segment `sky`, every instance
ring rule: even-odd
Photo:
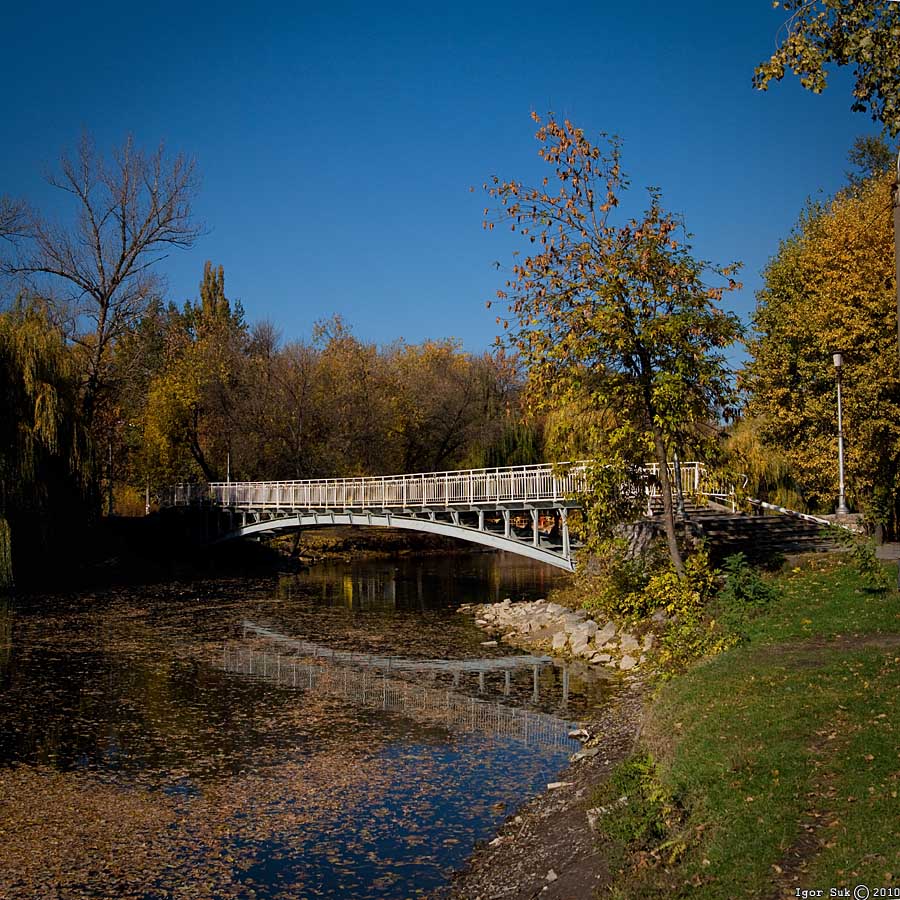
[[[793,225],[807,197],[831,194],[845,182],[846,155],[855,136],[878,132],[866,115],[850,112],[850,77],[838,72],[823,95],[811,95],[790,78],[761,94],[750,86],[754,67],[772,52],[783,16],[768,0],[534,2],[376,3],[156,4],[20,2],[4,10],[4,51],[1,55],[0,192],[23,198],[62,223],[73,220],[70,200],[42,179],[86,130],[106,152],[132,134],[140,145],[194,156],[203,181],[194,209],[206,232],[191,250],[175,251],[158,266],[167,281],[168,300],[196,298],[205,259],[224,266],[227,296],[242,301],[250,321],[269,319],[285,340],[310,339],[314,323],[338,313],[360,338],[380,344],[452,337],[473,353],[489,348],[498,332],[497,309],[487,310],[517,244],[509,233],[483,231],[484,183],[494,175],[529,182],[544,175],[530,112],[568,117],[591,137],[607,131],[624,139],[623,159],[637,204],[646,185],[660,186],[666,207],[685,216],[696,256],[719,263],[743,260],[743,289],[726,303],[747,320],[764,266]]]

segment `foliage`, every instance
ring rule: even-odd
[[[812,509],[831,509],[838,493],[836,384],[832,355],[835,350],[844,351],[843,396],[847,493],[850,504],[864,510],[872,521],[886,525],[897,518],[897,465],[900,458],[900,382],[896,365],[884,363],[896,359],[896,297],[894,291],[894,250],[890,215],[890,178],[885,176],[869,180],[857,191],[841,193],[828,204],[809,204],[793,234],[785,240],[764,273],[765,286],[758,294],[750,361],[745,374],[749,414],[757,423],[763,446],[783,457],[794,488]]]
[[[32,572],[72,521],[83,515],[90,479],[88,440],[80,415],[77,370],[60,331],[49,323],[43,305],[22,298],[11,310],[0,314],[0,588],[9,587],[13,575]]]
[[[620,144],[614,138],[596,147],[569,121],[559,122],[551,115],[544,124],[535,114],[540,157],[552,170],[536,187],[494,177],[487,191],[499,203],[498,218],[526,240],[533,252],[516,260],[505,289],[497,292],[499,300],[508,302],[515,323],[509,337],[527,366],[532,398],[540,408],[579,407],[595,414],[583,420],[595,459],[612,466],[617,477],[637,469],[649,452],[659,464],[668,546],[677,573],[684,568],[675,535],[673,504],[666,464],[674,450],[702,450],[703,439],[695,423],[715,421],[733,399],[722,352],[741,334],[738,319],[718,306],[724,292],[738,287],[732,277],[737,266],[717,268],[692,257],[680,220],[664,210],[659,190],[649,190],[649,205],[642,217],[615,225],[611,218],[629,184],[621,169]],[[722,278],[720,286],[710,286],[703,280],[708,270]],[[606,479],[591,484],[590,495],[606,492]],[[487,219],[485,227],[492,229],[496,221]],[[599,466],[591,474],[602,480]]]
[[[721,572],[724,577],[724,583],[717,596],[718,603],[727,607],[762,607],[772,602],[779,594],[772,584],[763,579],[757,571],[747,561],[744,553],[735,553],[723,560]]]
[[[588,564],[580,569],[576,575],[585,608],[602,610],[610,614],[638,618],[647,615],[652,609],[644,592],[653,572],[665,567],[657,552],[658,544],[654,544],[649,553],[642,555],[629,555],[627,542],[621,538],[613,538],[605,541],[599,551],[592,554]]]
[[[601,810],[597,825],[598,836],[604,841],[603,852],[605,858],[614,865],[623,863],[629,854],[645,851],[658,851],[665,842],[666,860],[670,865],[678,855],[679,843],[665,840],[680,820],[681,812],[675,798],[658,780],[655,762],[646,751],[640,751],[615,767],[591,796],[591,807]]]
[[[892,135],[900,134],[900,7],[889,0],[777,0],[773,5],[790,14],[783,27],[784,36],[769,60],[759,65],[755,70],[754,85],[765,91],[773,79],[780,82],[788,68],[799,77],[803,86],[814,93],[821,93],[826,87],[828,66],[853,66],[855,79],[852,110],[867,111]]]
[[[741,490],[747,496],[802,512],[807,508],[795,482],[790,461],[778,447],[766,444],[764,438],[767,428],[767,421],[764,417],[745,415],[729,429],[724,446],[725,468],[747,478],[747,486]]]
[[[887,571],[876,555],[875,542],[862,535],[858,535],[844,528],[833,527],[829,529],[833,538],[847,551],[857,573],[868,589],[877,592],[884,592],[891,588],[891,580]]]

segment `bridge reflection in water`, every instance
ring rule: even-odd
[[[537,702],[540,668],[553,662],[549,657],[513,657],[470,660],[411,660],[336,651],[306,642],[294,641],[245,622],[245,630],[262,637],[281,638],[282,645],[297,644],[293,653],[277,653],[244,644],[226,645],[223,649],[223,668],[226,672],[248,676],[287,688],[326,694],[368,708],[396,712],[426,724],[513,739],[527,745],[579,746],[567,735],[578,723],[552,715],[471,696],[454,689],[426,686],[408,676],[450,674],[456,687],[464,673],[478,673],[479,691],[484,692],[486,674],[497,673],[504,675],[504,694],[510,695],[510,672],[525,665],[533,670],[533,699]],[[563,706],[567,700],[568,676],[563,670]]]

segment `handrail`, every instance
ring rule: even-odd
[[[286,481],[226,482],[174,485],[160,501],[163,506],[179,506],[205,502],[233,509],[301,509],[314,510],[417,509],[465,507],[493,504],[524,503],[565,503],[587,487],[586,461],[367,477],[312,479]],[[705,464],[697,462],[681,463],[683,488],[688,493],[702,492],[702,485],[707,472]],[[648,491],[651,497],[656,495],[659,466],[654,463],[643,467],[649,478]]]

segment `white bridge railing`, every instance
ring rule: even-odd
[[[169,489],[160,501],[162,506],[177,506],[205,502],[233,509],[373,510],[446,508],[512,504],[571,505],[574,497],[586,488],[586,463],[550,464],[357,478],[259,482],[216,482],[208,484],[178,484]],[[685,494],[702,493],[707,470],[703,463],[681,463],[682,488]],[[650,496],[657,493],[658,465],[645,465]]]

